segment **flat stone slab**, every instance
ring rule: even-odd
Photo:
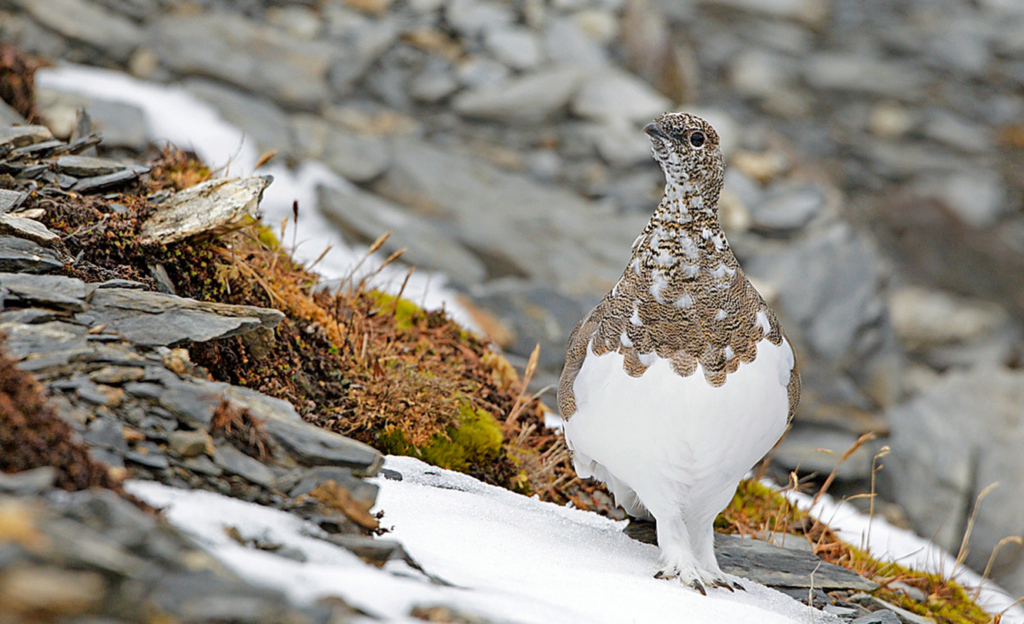
[[[0,153],[10,152],[14,149],[54,139],[49,129],[44,126],[38,126],[30,125],[28,126],[12,126],[0,127]]]
[[[719,565],[724,572],[745,578],[770,587],[808,589],[813,587],[827,591],[840,590],[870,591],[877,588],[877,584],[849,570],[826,562],[809,552],[797,549],[783,548],[757,540],[715,533],[715,551]],[[624,532],[632,538],[645,543],[656,545],[655,523],[651,522],[640,522],[633,520]]]
[[[84,193],[96,192],[118,186],[121,186],[138,178],[140,172],[135,169],[122,169],[112,173],[79,179],[71,188],[72,191]]]
[[[110,174],[127,169],[126,165],[110,159],[82,156],[67,155],[57,158],[56,163],[57,170],[68,175],[79,177],[90,177]]]
[[[185,341],[200,342],[237,335],[262,327],[274,327],[285,317],[280,311],[252,306],[239,306],[199,301],[156,292],[117,288],[97,289],[89,302],[89,309],[78,315],[77,319],[90,325],[105,324],[131,342],[148,346],[165,346]]]
[[[6,213],[18,207],[28,195],[27,193],[4,189],[0,189],[0,213]]]
[[[306,423],[272,419],[265,423],[266,431],[273,439],[284,447],[299,461],[307,465],[328,465],[350,468],[356,476],[375,476],[379,471],[383,463],[383,456],[375,449],[365,444]]]
[[[60,237],[41,223],[35,220],[11,214],[0,214],[0,232],[17,236],[22,238],[26,238],[38,243],[49,244],[59,241]]]
[[[55,252],[26,239],[12,236],[0,235],[0,272],[41,274],[59,271],[63,265],[59,255]]]
[[[264,191],[272,181],[271,176],[254,176],[245,178],[211,180],[179,192],[166,201],[157,205],[155,211],[142,226],[140,242],[144,245],[173,243],[236,222],[245,217],[255,215]]]
[[[13,305],[17,307],[26,307],[33,305],[75,312],[84,311],[87,306],[85,301],[96,288],[78,279],[61,276],[44,276],[7,273],[0,273],[0,295],[5,305]]]

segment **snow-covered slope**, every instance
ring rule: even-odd
[[[453,585],[440,587],[402,562],[389,562],[382,570],[363,563],[348,552],[309,535],[319,531],[288,514],[206,492],[187,492],[148,482],[132,482],[129,491],[157,506],[166,507],[168,519],[195,535],[222,560],[248,579],[281,588],[301,602],[335,594],[371,614],[393,621],[403,621],[416,605],[444,605],[498,622],[589,624],[684,622],[693,624],[731,622],[785,623],[838,622],[837,618],[811,609],[774,590],[743,580],[748,592],[712,591],[705,597],[677,583],[652,578],[657,566],[657,548],[631,540],[621,533],[622,524],[592,513],[561,507],[490,486],[465,475],[432,467],[410,457],[388,457],[386,467],[401,472],[402,482],[379,477],[378,507],[386,512],[382,522],[426,570]],[[308,561],[301,562],[238,545],[223,532],[230,525],[247,537],[262,536],[305,553]]]

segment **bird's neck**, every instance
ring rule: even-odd
[[[718,193],[711,197],[698,185],[687,180],[681,181],[674,180],[666,183],[662,199],[645,229],[645,234],[650,234],[655,231],[669,232],[674,236],[686,236],[705,254],[712,257],[722,255],[731,257],[732,253],[719,221],[717,213]]]

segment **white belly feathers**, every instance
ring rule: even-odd
[[[794,364],[793,352],[787,340],[776,346],[766,339],[759,342],[755,361],[741,364],[719,388],[709,385],[699,365],[695,373],[682,378],[672,370],[669,361],[655,356],[655,361],[640,378],[623,374],[623,355],[612,351],[597,357],[590,349],[573,385],[578,411],[565,423],[565,437],[575,456],[577,469],[583,477],[593,473],[595,464],[637,493],[643,505],[652,510],[663,506],[679,510],[695,504],[703,509],[689,509],[693,514],[716,514],[728,503],[737,482],[778,440],[786,428],[789,405],[787,387]]]

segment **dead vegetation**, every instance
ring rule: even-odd
[[[209,432],[213,437],[222,436],[234,442],[235,446],[250,456],[262,461],[270,459],[272,455],[270,440],[262,421],[253,416],[248,409],[240,409],[223,399],[221,403],[213,413],[209,427]]]

